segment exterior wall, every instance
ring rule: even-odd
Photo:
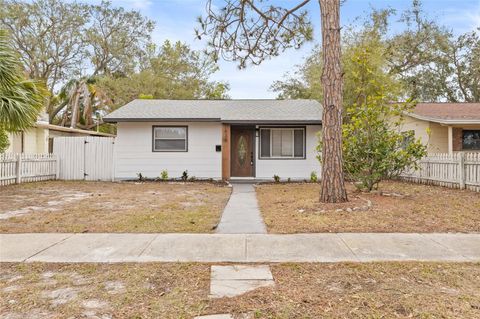
[[[115,179],[128,179],[137,178],[137,172],[148,178],[159,177],[162,170],[167,170],[170,178],[181,177],[183,170],[188,170],[189,176],[194,176],[198,178],[208,178],[221,179],[221,167],[222,153],[215,150],[215,145],[222,145],[222,128],[221,123],[185,122],[180,123],[164,122],[122,122],[117,124],[117,136],[115,142],[114,158],[115,162]],[[188,152],[152,152],[152,129],[153,125],[171,125],[188,126]]]
[[[186,123],[158,122],[122,122],[117,124],[117,134],[114,154],[116,179],[137,179],[137,172],[148,178],[154,178],[159,176],[162,170],[167,170],[170,178],[181,177],[183,170],[188,170],[190,177],[222,179],[222,152],[216,152],[215,145],[222,145],[222,123],[213,123],[191,122]],[[255,140],[255,147],[256,157],[255,162],[256,178],[263,179],[272,179],[273,175],[277,174],[283,179],[309,179],[313,170],[320,176],[320,166],[317,156],[316,148],[318,144],[318,138],[317,133],[322,130],[320,125],[306,126],[306,159],[258,159],[259,136]],[[152,129],[153,125],[171,125],[188,126],[188,152],[152,152]]]
[[[428,143],[427,152],[430,153],[449,153],[448,144],[448,126],[443,126],[437,123],[428,122],[430,129],[430,138]]]
[[[402,125],[401,132],[411,131],[415,131],[415,138],[419,138],[423,144],[427,145],[427,153],[448,153],[448,127],[439,124],[421,120],[407,116],[406,115],[405,121]]]
[[[21,153],[21,152],[29,154],[48,153],[48,145],[49,129],[37,128],[33,127],[23,132],[23,137],[21,132],[17,133],[9,133],[9,139],[10,145],[6,151],[8,153]]]
[[[452,139],[453,145],[452,144],[453,151],[462,151],[463,145],[463,130],[460,128],[453,128],[452,137],[454,138]]]
[[[306,128],[306,159],[259,159],[258,153],[259,149],[259,136],[256,137],[256,178],[263,179],[272,179],[274,175],[278,175],[282,180],[290,178],[294,180],[297,179],[310,179],[310,175],[312,171],[316,172],[319,177],[321,173],[320,164],[317,158],[317,153],[316,149],[318,144],[318,137],[317,133],[321,131],[321,125],[308,125]]]

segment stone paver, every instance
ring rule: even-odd
[[[245,234],[266,233],[266,228],[259,209],[256,197],[256,193],[253,184],[243,183],[234,183],[231,196],[224,210],[219,224],[216,230],[217,233],[226,234]]]
[[[40,261],[45,262],[149,262],[153,261],[168,262],[233,262],[240,263],[257,262],[325,262],[358,261],[362,262],[395,260],[410,261],[480,261],[480,234],[416,234],[386,233],[295,234],[287,235],[249,234],[74,234],[39,234],[0,234],[0,262]]]
[[[274,282],[272,274],[268,265],[253,266],[241,265],[231,265],[227,266],[211,266],[210,298],[232,297],[237,296],[261,287],[265,287],[274,286]]]

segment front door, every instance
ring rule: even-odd
[[[236,128],[232,127],[231,132],[231,177],[254,177],[254,146],[255,128]]]

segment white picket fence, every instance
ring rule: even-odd
[[[401,178],[412,182],[437,185],[453,188],[468,189],[479,192],[480,190],[480,153],[469,153],[460,152],[452,154],[430,154],[419,162],[420,169],[416,171],[412,170],[402,175]]]
[[[0,186],[17,183],[50,180],[58,178],[58,162],[57,157],[53,154],[15,154],[10,153],[6,154],[0,154]]]
[[[53,153],[59,158],[59,179],[68,180],[113,181],[114,177],[114,160],[113,156],[114,146],[114,138],[106,137],[81,136],[79,137],[56,137],[53,141]]]

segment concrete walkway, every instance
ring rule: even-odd
[[[255,190],[252,184],[248,183],[240,183],[236,184],[232,184],[233,188],[233,191],[229,200],[225,208],[218,226],[215,232],[222,234],[262,234],[266,233],[266,229],[258,207]]]
[[[480,234],[405,234],[397,233],[387,234],[351,233],[275,235],[259,234],[81,234],[46,234],[0,234],[0,262],[142,262],[234,262],[238,263],[259,262],[331,262],[354,261],[360,262],[379,261],[480,261]]]

